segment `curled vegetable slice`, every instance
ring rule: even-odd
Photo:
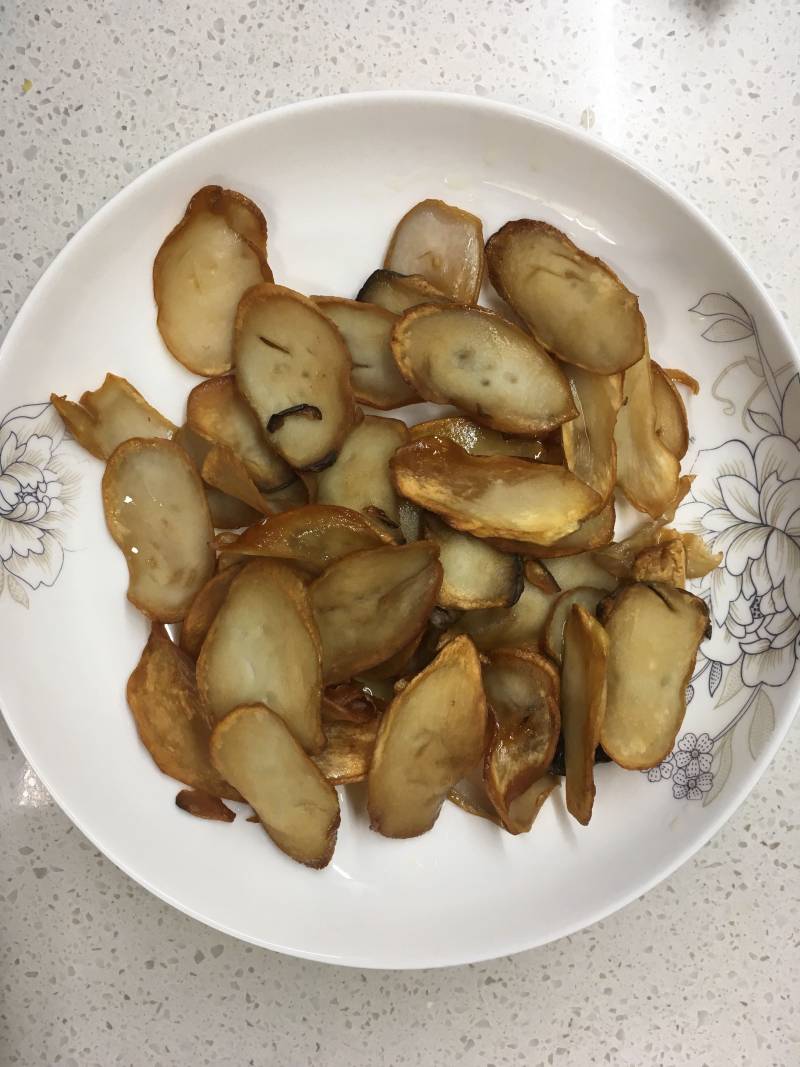
[[[323,694],[322,717],[324,723],[341,722],[363,724],[379,718],[384,709],[383,702],[366,688],[354,683],[343,683],[326,687]]]
[[[554,435],[548,438],[526,437],[500,433],[462,416],[449,416],[444,418],[422,422],[410,427],[410,441],[414,442],[426,437],[441,437],[451,441],[472,455],[503,455],[549,463],[560,463],[562,458],[561,448]]]
[[[482,222],[476,216],[436,199],[428,199],[417,204],[406,213],[396,227],[387,251],[384,268],[407,275],[419,274],[446,296],[461,303],[474,303],[479,295],[484,269]]]
[[[643,549],[635,558],[632,569],[632,576],[635,581],[651,581],[662,582],[684,589],[686,578],[686,552],[683,541],[678,537],[673,540],[665,541],[660,544]]]
[[[245,504],[257,514],[266,515],[274,515],[275,509],[267,496],[257,488],[247,467],[235,452],[226,445],[218,445],[211,446],[202,463],[201,472],[204,482],[230,497]]]
[[[212,821],[233,822],[236,815],[217,797],[200,790],[190,789],[183,789],[176,795],[175,802],[177,807],[196,817]]]
[[[594,555],[591,551],[562,557],[549,558],[544,565],[562,592],[582,586],[590,586],[610,592],[616,588],[618,580],[595,560]]]
[[[582,553],[590,549],[607,545],[612,541],[616,518],[615,504],[612,498],[599,512],[582,521],[574,532],[558,539],[548,545],[534,542],[519,541],[507,538],[491,538],[490,543],[505,551],[539,559],[557,558]]]
[[[206,497],[213,526],[219,529],[230,529],[248,526],[260,518],[260,513],[241,500],[204,481]],[[212,449],[212,445],[193,431],[185,424],[177,430],[173,438],[187,453],[198,472],[202,474],[203,463]]]
[[[679,460],[685,456],[689,443],[689,431],[687,413],[682,399],[673,381],[657,363],[651,360],[651,373],[656,433],[670,452]]]
[[[563,450],[566,465],[576,476],[589,485],[605,500],[613,494],[616,478],[616,448],[614,438],[614,429],[622,399],[622,374],[604,375],[595,374],[577,367],[569,367],[567,375],[579,417],[564,423],[561,429]]]
[[[429,282],[420,275],[404,275],[394,271],[379,268],[369,276],[357,296],[357,301],[371,303],[397,315],[404,313],[409,308],[423,303],[448,302],[448,298]]]
[[[326,742],[325,747],[320,753],[312,757],[313,761],[327,781],[335,785],[348,784],[364,780],[367,776],[377,735],[380,720],[376,716],[364,722],[338,721],[328,721],[324,727]]]
[[[561,593],[552,606],[545,629],[543,641],[545,652],[557,663],[561,664],[564,638],[564,629],[571,610],[574,605],[580,605],[589,615],[594,615],[598,604],[607,594],[607,590],[586,586],[580,586]]]
[[[479,650],[487,652],[498,648],[520,646],[536,648],[542,640],[549,612],[559,593],[547,591],[525,580],[521,596],[510,608],[491,608],[468,611],[446,631],[443,640],[450,640],[455,634],[467,634]]]
[[[523,587],[522,559],[495,549],[485,541],[455,530],[430,513],[424,518],[426,538],[437,545],[443,570],[443,579],[438,601],[442,607],[464,610],[498,607],[509,607],[520,598]]]
[[[544,803],[551,794],[560,787],[559,779],[549,773],[538,779],[521,794],[508,804],[504,822],[505,827],[511,834],[517,834],[529,832]]]
[[[218,572],[197,592],[181,625],[179,644],[182,651],[194,659],[198,656],[204,640],[235,578],[242,569],[241,562]]]

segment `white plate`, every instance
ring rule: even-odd
[[[141,884],[192,916],[241,938],[288,953],[357,966],[406,967],[453,964],[511,953],[564,936],[616,910],[669,874],[717,830],[756,782],[789,726],[797,700],[796,647],[800,625],[800,387],[792,344],[769,298],[725,240],[682,198],[590,137],[514,108],[468,98],[427,94],[367,94],[312,102],[253,117],[184,149],[137,180],[94,217],[48,269],[10,331],[0,360],[0,702],[17,741],[59,804],[97,847]],[[704,388],[689,404],[694,441],[684,464],[699,474],[679,521],[726,549],[726,567],[700,591],[711,598],[717,628],[700,661],[683,733],[670,760],[648,775],[601,766],[592,826],[583,830],[566,816],[562,801],[548,802],[531,835],[513,838],[447,804],[432,832],[412,841],[386,841],[368,830],[355,794],[346,795],[335,860],[317,873],[288,861],[243,817],[229,826],[192,819],[174,807],[175,783],[159,773],[138,741],[124,699],[124,684],[144,644],[148,625],[125,600],[126,564],[105,530],[100,502],[101,465],[66,439],[47,401],[50,390],[76,397],[99,383],[107,369],[127,377],[171,419],[181,422],[186,391],[197,381],[167,354],[156,330],[150,278],[154,253],[195,189],[210,182],[239,189],[262,205],[270,224],[270,260],[277,279],[302,291],[353,294],[381,259],[394,222],[416,200],[433,195],[455,202],[482,216],[487,236],[511,217],[544,217],[608,262],[640,296],[656,359],[696,374]]]

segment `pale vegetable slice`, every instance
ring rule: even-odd
[[[566,591],[582,586],[590,586],[609,592],[617,587],[617,579],[595,560],[592,551],[568,556],[551,558],[547,559],[545,566],[561,591]]]
[[[129,570],[128,600],[152,619],[164,622],[175,622],[183,618],[196,594],[214,572],[213,530],[202,482],[186,452],[177,444],[169,440],[132,438],[118,446],[108,461],[102,480],[102,496],[106,522],[111,535],[124,554]]]
[[[219,529],[232,529],[250,525],[260,518],[261,514],[239,499],[204,481],[206,497],[213,526]],[[173,439],[184,448],[199,473],[201,473],[204,461],[213,447],[209,442],[194,432],[187,424],[177,430]]]
[[[682,540],[678,538],[643,549],[635,558],[632,569],[632,578],[636,581],[651,581],[667,583],[683,589],[686,581],[686,551]]]
[[[561,428],[563,451],[566,465],[576,476],[589,485],[604,499],[609,498],[614,489],[616,478],[616,448],[614,438],[614,429],[622,399],[622,374],[600,375],[574,366],[568,368],[567,373],[578,417],[563,424]]]
[[[313,504],[288,510],[244,531],[237,539],[219,545],[222,552],[240,556],[269,557],[290,560],[315,575],[321,574],[330,564],[350,554],[392,542],[391,536],[376,522],[351,509],[331,505]]]
[[[680,475],[680,463],[656,431],[656,411],[654,403],[649,353],[645,349],[645,356],[634,366],[625,372],[623,384],[623,405],[618,414],[615,429],[615,440],[617,448],[617,483],[631,504],[655,519],[662,514],[677,494]]]
[[[686,576],[689,580],[703,577],[719,566],[724,556],[721,552],[712,553],[701,537],[693,533],[681,532],[680,536],[684,546],[686,557]]]
[[[323,751],[311,758],[327,781],[335,785],[348,784],[365,780],[367,776],[377,735],[380,719],[375,717],[362,723],[343,721],[326,722],[324,729],[326,741]]]
[[[482,774],[482,767],[465,776],[448,791],[448,799],[463,811],[467,813],[484,819],[498,826],[502,825],[498,815],[486,792]]]
[[[242,564],[237,562],[232,566],[218,572],[197,593],[181,625],[179,644],[182,651],[194,659],[198,656],[206,636],[220,608],[226,597],[232,583],[242,568]]]
[[[612,374],[625,370],[642,358],[645,340],[644,322],[636,298],[604,262],[583,252],[565,234],[545,222],[523,219],[507,223],[487,241],[486,254],[489,277],[496,290],[528,326],[543,346],[564,361],[600,374]]]
[[[422,422],[410,427],[410,441],[414,442],[427,437],[442,437],[455,443],[471,455],[503,455],[549,463],[560,463],[562,455],[560,445],[555,435],[549,438],[525,437],[500,433],[462,416],[450,416]]]
[[[560,780],[551,774],[546,774],[536,781],[526,790],[508,804],[504,822],[505,827],[511,834],[519,834],[529,832],[544,803],[551,794],[560,788]]]
[[[266,226],[263,231],[263,243],[257,245],[250,242],[255,235],[253,204],[245,209],[238,194],[212,185],[201,190],[192,198],[181,221],[166,238],[156,257],[153,269],[153,288],[158,311],[157,326],[170,353],[194,373],[210,376],[225,373],[231,369],[234,322],[239,301],[248,288],[273,279],[265,257]]]
[[[368,277],[357,296],[357,300],[374,304],[397,315],[403,314],[408,308],[424,303],[445,302],[450,300],[434,286],[420,275],[406,275],[383,268],[375,271]]]
[[[176,795],[175,802],[177,807],[196,817],[212,821],[219,821],[228,823],[234,821],[235,815],[219,798],[200,790],[192,789],[183,789]]]
[[[416,658],[416,654],[425,634],[423,629],[406,645],[388,659],[366,671],[359,672],[361,680],[367,684],[380,683],[388,680],[393,681],[405,674],[414,673],[411,668]]]
[[[408,441],[408,429],[402,421],[380,416],[366,416],[360,424],[353,429],[343,444],[334,463],[316,476],[316,499],[319,504],[336,505],[364,513],[395,536],[399,536],[399,501],[389,472],[389,461],[399,447]]]
[[[172,438],[177,428],[147,402],[141,394],[124,378],[108,373],[101,386],[95,390],[84,392],[78,404],[52,393],[50,400],[72,435],[86,450],[99,459],[107,459],[119,444],[133,437],[148,438]]]
[[[400,373],[422,397],[431,402],[456,405],[479,423],[501,432],[520,434],[534,434],[551,431],[577,414],[567,379],[559,366],[528,334],[491,311],[477,307],[424,305],[408,311],[396,324],[392,333],[391,348]]]
[[[257,560],[248,564],[236,575],[203,643],[197,663],[198,688],[212,718],[217,722],[238,705],[248,703],[265,703],[284,719],[294,735],[307,751],[318,752],[324,743],[320,713],[322,683],[319,637],[313,618],[307,591],[302,581],[284,564],[270,560]]]
[[[450,441],[436,437],[424,438],[397,451],[390,462],[396,487],[403,496],[443,517],[452,526],[478,536],[507,538],[550,544],[577,529],[582,521],[599,509],[601,501],[595,492],[562,467],[535,463],[504,456],[472,456]]]
[[[438,545],[443,577],[438,603],[443,607],[465,610],[496,607],[509,607],[519,599],[523,588],[522,564],[520,558],[497,550],[484,541],[453,529],[428,512],[424,518],[426,539]]]
[[[594,557],[599,564],[617,577],[630,577],[634,561],[639,552],[645,548],[684,536],[666,524],[673,521],[678,505],[691,487],[693,476],[682,476],[679,480],[678,492],[661,516],[645,523],[622,541],[610,543],[594,552]]]
[[[553,605],[545,628],[543,642],[545,652],[557,663],[561,664],[565,628],[571,609],[575,605],[580,605],[589,615],[594,615],[599,603],[607,594],[606,590],[584,586],[580,586],[561,593]]]
[[[595,755],[606,710],[607,695],[606,670],[609,647],[608,635],[601,624],[578,603],[570,608],[564,631],[564,651],[561,678],[561,714],[565,756],[566,786],[566,807],[577,821],[586,826],[590,821],[595,794],[594,773]],[[630,670],[637,670],[633,663]]]
[[[533,542],[526,542],[505,538],[491,538],[490,543],[504,551],[540,559],[546,559],[564,557],[582,553],[588,550],[608,545],[613,539],[616,517],[615,505],[612,498],[600,511],[583,521],[574,532],[558,539],[549,545]]]
[[[215,796],[239,800],[238,792],[216,770],[209,759],[208,750],[210,726],[203,703],[199,696],[195,679],[194,663],[171,641],[163,625],[153,624],[149,638],[140,658],[127,683],[127,699],[140,739],[162,772],[189,786]]]
[[[302,470],[320,470],[333,462],[355,419],[355,409],[350,383],[350,355],[339,331],[311,300],[285,287],[266,284],[253,287],[242,299],[236,317],[234,352],[237,386],[254,411],[270,443],[292,467]]]
[[[336,791],[304,751],[278,714],[263,704],[239,706],[217,724],[212,734],[210,748],[211,758],[215,765],[236,787],[251,806],[269,836],[280,849],[295,860],[313,868],[326,867],[333,855],[340,818],[339,802]]]
[[[386,410],[419,402],[419,397],[413,387],[408,384],[400,373],[393,357],[390,340],[398,316],[375,304],[332,297],[314,296],[313,300],[338,328],[348,348],[352,360],[351,383],[356,400],[377,409]]]
[[[456,634],[467,634],[479,650],[486,651],[504,647],[524,646],[536,648],[540,643],[552,604],[558,596],[558,592],[548,592],[525,580],[521,596],[511,608],[490,608],[466,612],[445,634],[443,640],[449,640]]]
[[[396,227],[387,251],[384,268],[408,275],[419,274],[445,295],[461,303],[473,303],[477,300],[484,272],[483,234],[481,221],[474,215],[436,199],[428,199],[417,204],[406,213]]]
[[[397,695],[382,718],[368,779],[368,808],[372,828],[389,837],[406,838],[425,833],[433,826],[449,790],[478,764],[483,754],[487,717],[479,660],[475,648],[467,638],[461,637],[452,642]]]
[[[213,444],[228,446],[244,464],[258,489],[268,491],[284,487],[294,480],[294,472],[267,442],[253,411],[237,390],[233,376],[227,375],[202,382],[191,391],[187,399],[187,423],[194,432]]]
[[[686,688],[691,677],[700,643],[709,630],[709,612],[704,601],[688,592],[665,584],[635,583],[624,587],[600,605],[599,616],[607,631],[609,639],[607,707],[600,738],[604,750],[618,764],[629,769],[646,769],[656,766],[669,755],[684,717],[686,706]]]
[[[361,671],[383,662],[406,645],[423,629],[438,596],[442,573],[437,548],[427,541],[404,546],[388,546],[354,553],[334,563],[309,588],[322,645],[323,673],[326,682],[344,681]]]
[[[265,516],[275,514],[275,509],[268,499],[256,486],[245,464],[233,450],[224,445],[215,445],[210,448],[202,464],[201,471],[203,481],[225,494],[242,502],[255,512]]]
[[[656,433],[670,452],[679,460],[685,456],[689,443],[689,430],[687,414],[683,401],[674,383],[662,368],[651,360],[651,373]]]

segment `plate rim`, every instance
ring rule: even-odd
[[[142,172],[108,199],[73,235],[56,254],[31,289],[14,318],[0,347],[0,365],[42,300],[66,252],[87,239],[117,205],[179,160],[185,159],[214,141],[222,142],[248,128],[307,111],[374,104],[383,101],[394,103],[413,101],[421,107],[433,105],[513,116],[538,126],[545,127],[591,151],[609,157],[659,189],[690,215],[706,237],[713,239],[742,270],[770,312],[772,324],[800,370],[800,349],[768,290],[727,236],[683,193],[627,153],[584,130],[521,105],[456,92],[412,89],[408,90],[372,90],[308,98],[250,115],[204,134],[177,149]],[[72,812],[70,807],[42,774],[14,729],[13,716],[0,691],[0,713],[23,756],[61,810],[98,851],[126,875],[158,899],[195,920],[241,941],[297,958],[360,969],[420,970],[480,963],[544,946],[575,934],[622,910],[665,880],[709,842],[741,806],[768,769],[797,716],[800,705],[796,703],[782,724],[777,724],[768,743],[734,789],[727,794],[716,814],[693,841],[609,905],[601,906],[578,921],[565,923],[547,937],[515,939],[487,952],[454,952],[445,959],[425,957],[424,952],[414,962],[387,962],[373,958],[337,957],[259,938],[208,917],[151,884],[148,879],[133,872],[115,853],[115,848],[103,846]]]

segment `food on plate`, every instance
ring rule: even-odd
[[[183,218],[164,240],[153,266],[153,290],[158,311],[157,325],[166,346],[174,357],[196,374],[210,376],[227,373],[231,369],[234,321],[240,300],[247,290],[261,282],[272,282],[272,274],[266,261],[266,223],[257,206],[237,192],[209,186],[200,190],[190,201]]]
[[[362,781],[366,778],[371,761],[380,721],[377,716],[362,722],[357,722],[342,720],[326,722],[324,728],[326,743],[322,751],[311,758],[327,781],[335,785],[341,785]]]
[[[178,792],[175,799],[176,806],[188,813],[196,817],[212,821],[231,822],[235,820],[235,813],[224,804],[218,797],[200,790],[192,789],[183,789]]]
[[[337,722],[366,723],[378,718],[384,711],[384,703],[363,686],[352,683],[342,683],[326,687],[323,693],[322,716],[324,723]]]
[[[551,593],[526,580],[519,598],[510,608],[488,608],[465,612],[445,633],[444,641],[458,634],[466,634],[472,639],[478,649],[484,652],[503,647],[538,647],[543,637],[546,624],[552,605],[559,595],[557,591]]]
[[[579,586],[561,593],[552,605],[543,635],[544,650],[550,658],[558,664],[562,663],[565,626],[573,605],[581,605],[591,616],[595,613],[598,604],[607,594],[607,590],[586,586]]]
[[[263,703],[236,707],[215,726],[210,743],[211,759],[221,774],[231,781],[253,809],[268,835],[279,848],[295,860],[313,868],[326,867],[333,854],[341,814],[337,793],[287,727],[282,717]]]
[[[471,455],[504,455],[550,463],[560,463],[562,458],[561,447],[554,437],[538,437],[520,436],[500,433],[463,416],[450,416],[418,423],[409,428],[410,441],[414,442],[426,437],[441,437],[458,445]]]
[[[424,517],[425,538],[438,546],[443,575],[438,601],[442,607],[464,610],[498,607],[510,607],[520,598],[523,588],[522,560],[518,557],[495,549],[485,541],[454,529],[429,512]]]
[[[242,568],[243,563],[237,563],[214,574],[196,594],[181,624],[179,643],[181,649],[193,659],[197,658],[208,631],[225,599],[233,581]]]
[[[212,524],[215,528],[228,530],[250,525],[261,517],[260,513],[236,497],[232,496],[204,480],[204,488]],[[198,473],[202,475],[203,463],[213,447],[209,442],[194,432],[187,424],[176,430],[173,440],[183,448],[192,461]]]
[[[617,587],[617,578],[595,560],[593,551],[559,557],[548,558],[542,565],[555,582],[559,590],[566,591],[581,586],[589,586],[609,591]],[[526,566],[534,561],[526,561]]]
[[[489,538],[490,542],[504,551],[514,552],[526,557],[548,559],[584,553],[588,550],[608,545],[613,539],[616,516],[615,502],[611,499],[602,509],[581,522],[574,531],[547,544],[543,544],[532,541],[519,541],[507,538]]]
[[[653,581],[667,583],[683,589],[686,579],[686,551],[683,542],[679,537],[644,549],[635,557],[632,570],[632,578],[636,581]]]
[[[656,433],[670,452],[679,460],[683,459],[689,447],[689,429],[686,408],[675,384],[666,372],[655,362],[651,361],[651,378],[655,416],[655,427]]]
[[[601,375],[574,366],[567,368],[566,372],[578,416],[562,425],[561,432],[565,464],[576,476],[590,486],[606,501],[613,493],[616,481],[616,450],[614,432],[617,417],[623,398],[623,379],[621,374]]]
[[[366,281],[357,295],[357,301],[371,303],[397,315],[401,315],[410,307],[425,303],[448,302],[448,298],[439,290],[420,275],[406,275],[382,268],[373,272]]]
[[[258,489],[247,467],[238,454],[226,445],[218,444],[211,446],[202,462],[201,473],[204,482],[226,495],[243,503],[258,516],[275,514],[276,508],[267,495]],[[239,525],[249,525],[247,522]]]

